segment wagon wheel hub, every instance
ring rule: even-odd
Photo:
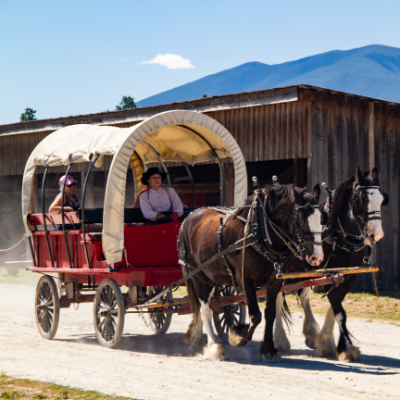
[[[98,312],[99,317],[104,317],[108,318],[111,317],[111,310],[109,309],[103,309]]]
[[[37,310],[42,311],[48,311],[49,309],[49,307],[47,303],[43,303],[45,304],[41,304],[37,306]]]

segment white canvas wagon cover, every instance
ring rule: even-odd
[[[126,179],[129,162],[132,166],[136,193],[140,190],[140,176],[143,170],[143,164],[158,162],[153,146],[163,161],[185,162],[191,165],[215,159],[215,152],[220,159],[231,157],[234,165],[234,204],[242,205],[247,195],[247,172],[242,152],[232,135],[217,121],[203,114],[191,111],[168,111],[149,118],[134,126],[127,128],[81,124],[60,129],[50,134],[39,143],[29,157],[24,172],[22,190],[22,212],[27,235],[32,234],[27,221],[27,216],[31,211],[32,182],[36,166],[52,167],[81,162],[90,162],[96,154],[100,156],[94,166],[101,166],[103,155],[112,155],[113,159],[109,171],[104,202],[103,229],[102,239],[105,258],[109,264],[121,261],[124,241],[124,215]]]

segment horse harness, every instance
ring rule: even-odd
[[[273,222],[265,211],[265,207],[268,199],[263,195],[262,190],[258,189],[254,193],[252,204],[236,208],[212,207],[206,207],[225,215],[225,218],[220,218],[220,225],[218,229],[218,253],[195,269],[189,265],[185,248],[183,244],[178,240],[179,263],[185,268],[187,279],[195,275],[220,257],[224,263],[231,280],[232,286],[236,286],[235,281],[234,274],[226,258],[227,254],[237,250],[244,249],[250,246],[261,255],[274,265],[274,270],[267,282],[260,287],[268,287],[276,277],[276,273],[281,273],[281,270],[285,263],[294,256],[300,260],[304,260],[305,244],[322,245],[322,242],[309,241],[304,239],[304,236],[323,234],[320,232],[303,232],[301,228],[302,223],[297,218],[293,220],[293,226],[296,231],[298,242],[295,241]],[[224,249],[223,246],[223,233],[228,221],[234,216],[249,228],[247,235],[245,234],[243,238]],[[286,246],[286,250],[278,250],[273,248],[268,229],[268,224]],[[249,215],[247,219],[237,215],[237,210],[245,207],[250,207]],[[302,207],[296,205],[293,212],[298,213]],[[315,205],[312,207],[316,208],[319,206]],[[264,196],[264,202],[261,200]]]

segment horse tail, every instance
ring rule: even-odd
[[[284,294],[283,298],[282,317],[289,332],[290,332],[291,328],[291,327],[293,324],[291,311],[290,310],[287,301],[286,303],[286,298]]]

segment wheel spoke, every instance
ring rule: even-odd
[[[102,328],[103,328],[105,322],[105,318],[103,318],[103,319],[97,327],[100,332],[102,332]]]

